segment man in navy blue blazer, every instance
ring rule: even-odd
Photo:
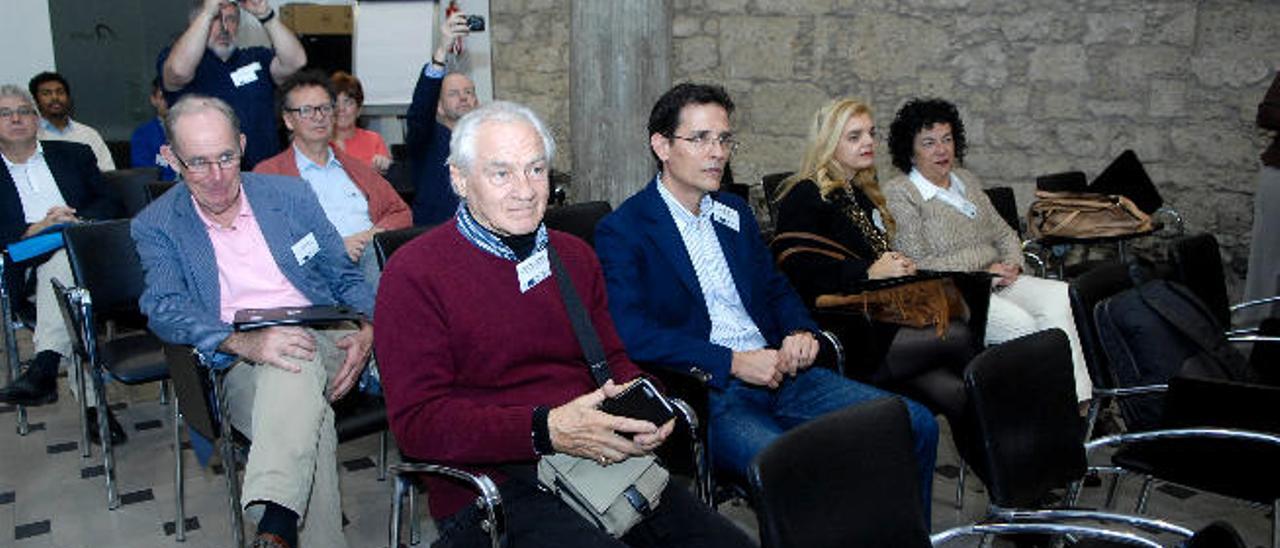
[[[90,148],[80,143],[37,140],[37,107],[27,91],[14,85],[0,86],[0,151],[4,165],[0,172],[0,245],[5,246],[59,224],[88,219],[109,219],[121,213],[118,204],[108,191]],[[67,285],[75,285],[65,251],[59,250],[50,255],[23,264],[6,272],[5,281],[15,301],[35,293],[36,317],[33,339],[36,355],[27,371],[0,392],[0,402],[25,405],[37,405],[56,401],[56,376],[63,357],[71,353],[71,339],[57,305],[50,280],[55,278]],[[113,441],[124,441],[124,430],[111,418]],[[31,266],[35,267],[34,286],[27,285],[33,281],[27,274]],[[87,402],[91,406],[97,405],[90,391]],[[91,429],[93,440],[97,440],[97,429]]]
[[[331,403],[347,394],[355,385],[370,356],[372,340],[373,293],[308,184],[301,178],[239,173],[245,141],[232,107],[217,99],[189,93],[171,107],[165,122],[169,143],[160,149],[171,165],[177,166],[182,182],[148,206],[132,222],[131,231],[147,280],[139,305],[156,335],[165,341],[193,346],[213,368],[229,367],[224,383],[231,423],[254,441],[246,464],[242,505],[258,523],[258,545],[345,547],[335,455],[337,441]],[[362,312],[369,321],[334,327],[279,326],[245,332],[233,331],[232,322],[237,309],[343,304]],[[306,525],[299,536],[298,521],[304,516]]]
[[[818,350],[817,327],[785,277],[774,268],[772,257],[761,239],[753,213],[741,198],[718,191],[724,168],[737,145],[729,120],[734,105],[722,87],[682,83],[661,96],[649,119],[650,145],[660,170],[652,182],[599,223],[594,242],[605,273],[611,314],[633,360],[678,369],[707,379],[710,387],[709,449],[716,467],[745,477],[751,459],[781,433],[808,420],[843,407],[894,395],[843,377],[828,369],[811,367]],[[923,487],[924,507],[928,509],[938,432],[934,418],[926,408],[905,398],[910,414]]]

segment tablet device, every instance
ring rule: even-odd
[[[236,312],[233,322],[234,330],[239,331],[248,331],[280,325],[305,325],[328,324],[344,322],[357,322],[363,319],[362,315],[353,308],[343,305],[314,305],[297,307],[283,307],[264,309],[243,309]]]

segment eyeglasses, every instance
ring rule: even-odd
[[[36,114],[36,110],[30,107],[18,107],[17,109],[5,108],[0,108],[0,118],[9,118],[14,116],[25,117],[33,116]]]
[[[210,160],[203,158],[195,158],[188,160],[184,160],[175,154],[175,156],[184,169],[190,173],[202,175],[209,173],[214,165],[218,166],[220,170],[226,170],[239,166],[240,161],[242,154],[238,152],[234,153],[227,152],[223,154],[214,160]]]
[[[332,102],[319,105],[305,105],[295,108],[282,108],[286,112],[293,113],[303,118],[311,118],[318,113],[322,118],[330,115],[334,112],[335,106]]]
[[[701,152],[708,152],[713,143],[719,145],[730,153],[735,152],[740,144],[732,134],[725,133],[717,136],[708,131],[701,131],[689,136],[670,135],[670,138],[682,140],[691,143],[695,149]]]

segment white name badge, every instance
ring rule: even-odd
[[[250,64],[245,65],[237,69],[230,74],[233,84],[237,87],[241,87],[245,85],[250,84],[258,80],[258,76],[257,72],[261,70],[261,64],[256,61]]]
[[[316,239],[313,233],[308,233],[291,247],[299,266],[302,266],[319,252],[320,248]]]
[[[712,220],[726,226],[736,232],[739,232],[739,215],[737,211],[722,203],[713,201],[711,212]]]
[[[521,293],[525,293],[542,281],[548,278],[551,275],[548,254],[545,248],[517,264],[517,270],[519,285]]]

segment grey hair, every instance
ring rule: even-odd
[[[474,161],[479,126],[487,122],[514,123],[522,122],[527,123],[535,129],[542,141],[546,161],[550,164],[554,158],[556,144],[545,124],[532,109],[521,104],[504,101],[495,101],[479,107],[460,118],[453,131],[450,143],[450,154],[447,160],[448,164],[463,170],[469,169]]]
[[[0,97],[15,97],[22,100],[27,103],[30,107],[35,108],[36,104],[33,98],[27,90],[17,85],[11,84],[0,85]]]
[[[166,138],[171,146],[177,147],[177,141],[174,130],[176,125],[180,118],[186,115],[209,110],[217,111],[226,119],[231,127],[233,135],[238,137],[241,131],[240,122],[232,107],[220,99],[199,94],[186,94],[170,107],[164,121],[163,126]]]

